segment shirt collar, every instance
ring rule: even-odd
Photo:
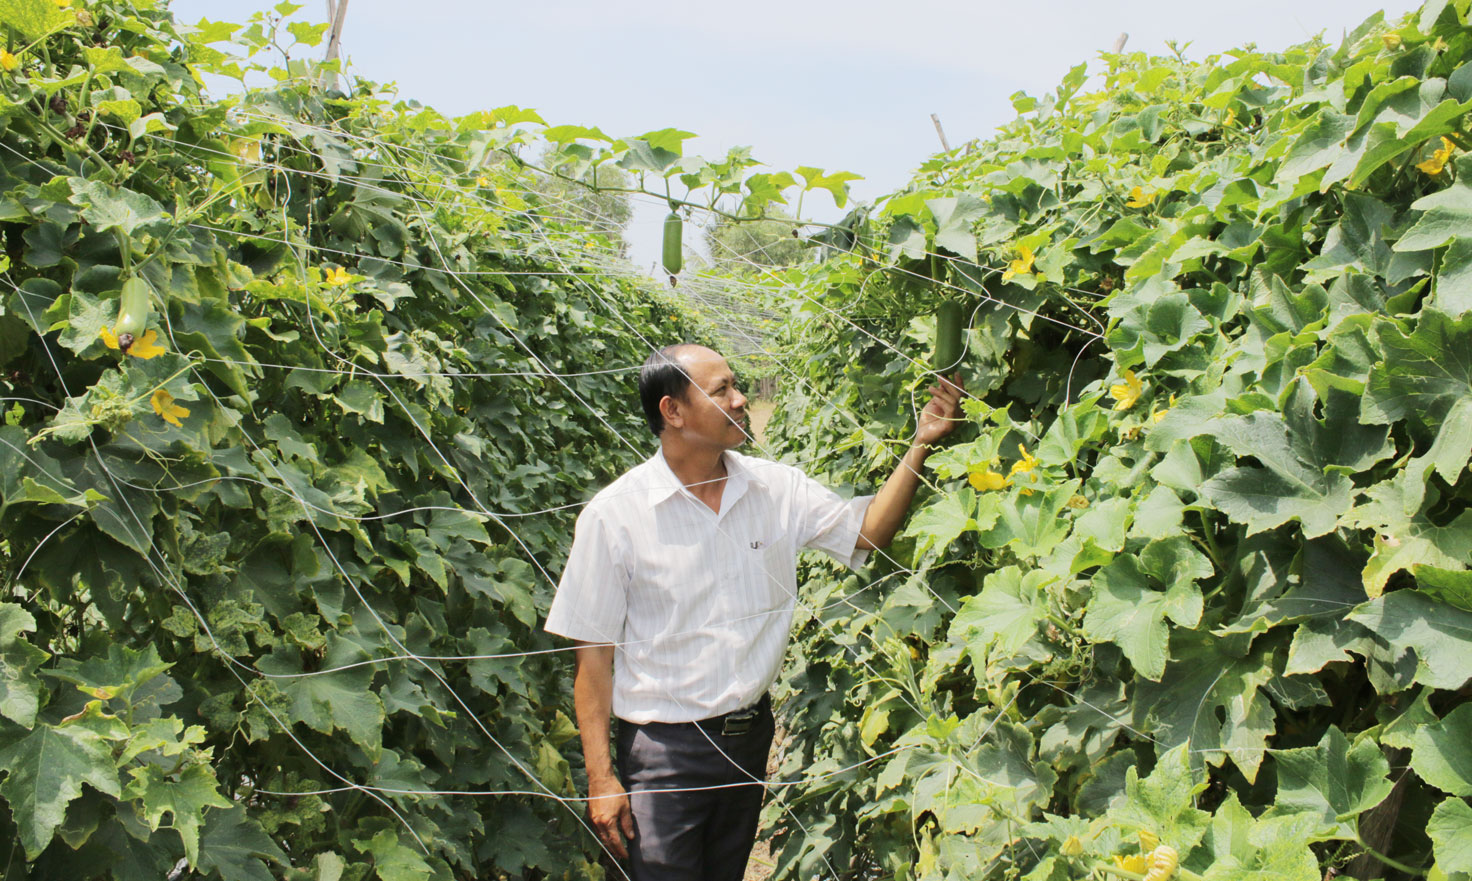
[[[698,502],[673,472],[663,455],[662,446],[647,462],[650,468],[648,491],[648,499],[651,506],[657,505],[678,494],[683,494]],[[750,473],[741,456],[731,451],[722,453],[727,472],[726,485],[722,495],[721,513],[725,512],[746,492],[750,479]]]

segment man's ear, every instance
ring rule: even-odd
[[[683,416],[679,408],[679,401],[671,395],[662,397],[659,403],[659,410],[666,427],[683,428]]]

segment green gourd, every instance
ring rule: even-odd
[[[962,340],[963,320],[963,310],[961,302],[948,300],[941,303],[936,310],[936,332],[934,353],[932,366],[935,371],[943,374],[952,371],[959,363],[963,354]]]
[[[664,221],[662,263],[665,270],[672,276],[677,275],[682,270],[682,238],[683,224],[678,214],[672,210],[667,215]]]
[[[121,350],[126,352],[145,329],[150,313],[152,290],[148,282],[140,276],[131,276],[122,285],[118,315],[113,331],[117,339]]]

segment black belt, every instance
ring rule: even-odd
[[[756,703],[721,715],[688,723],[699,727],[708,733],[730,736],[738,736],[748,734],[765,713],[769,711],[771,702],[769,694],[764,694]]]

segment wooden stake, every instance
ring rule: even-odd
[[[933,113],[930,115],[937,133],[941,142],[944,152],[950,152],[951,149],[939,118],[937,114]]]
[[[339,58],[340,44],[348,0],[326,0],[329,21],[331,22],[328,46],[324,61],[334,61]],[[328,74],[323,82],[326,89],[333,90],[338,88],[338,74],[334,72]]]
[[[1127,32],[1123,32],[1116,38],[1111,51],[1114,54],[1120,54],[1122,51],[1127,41],[1129,36]]]

